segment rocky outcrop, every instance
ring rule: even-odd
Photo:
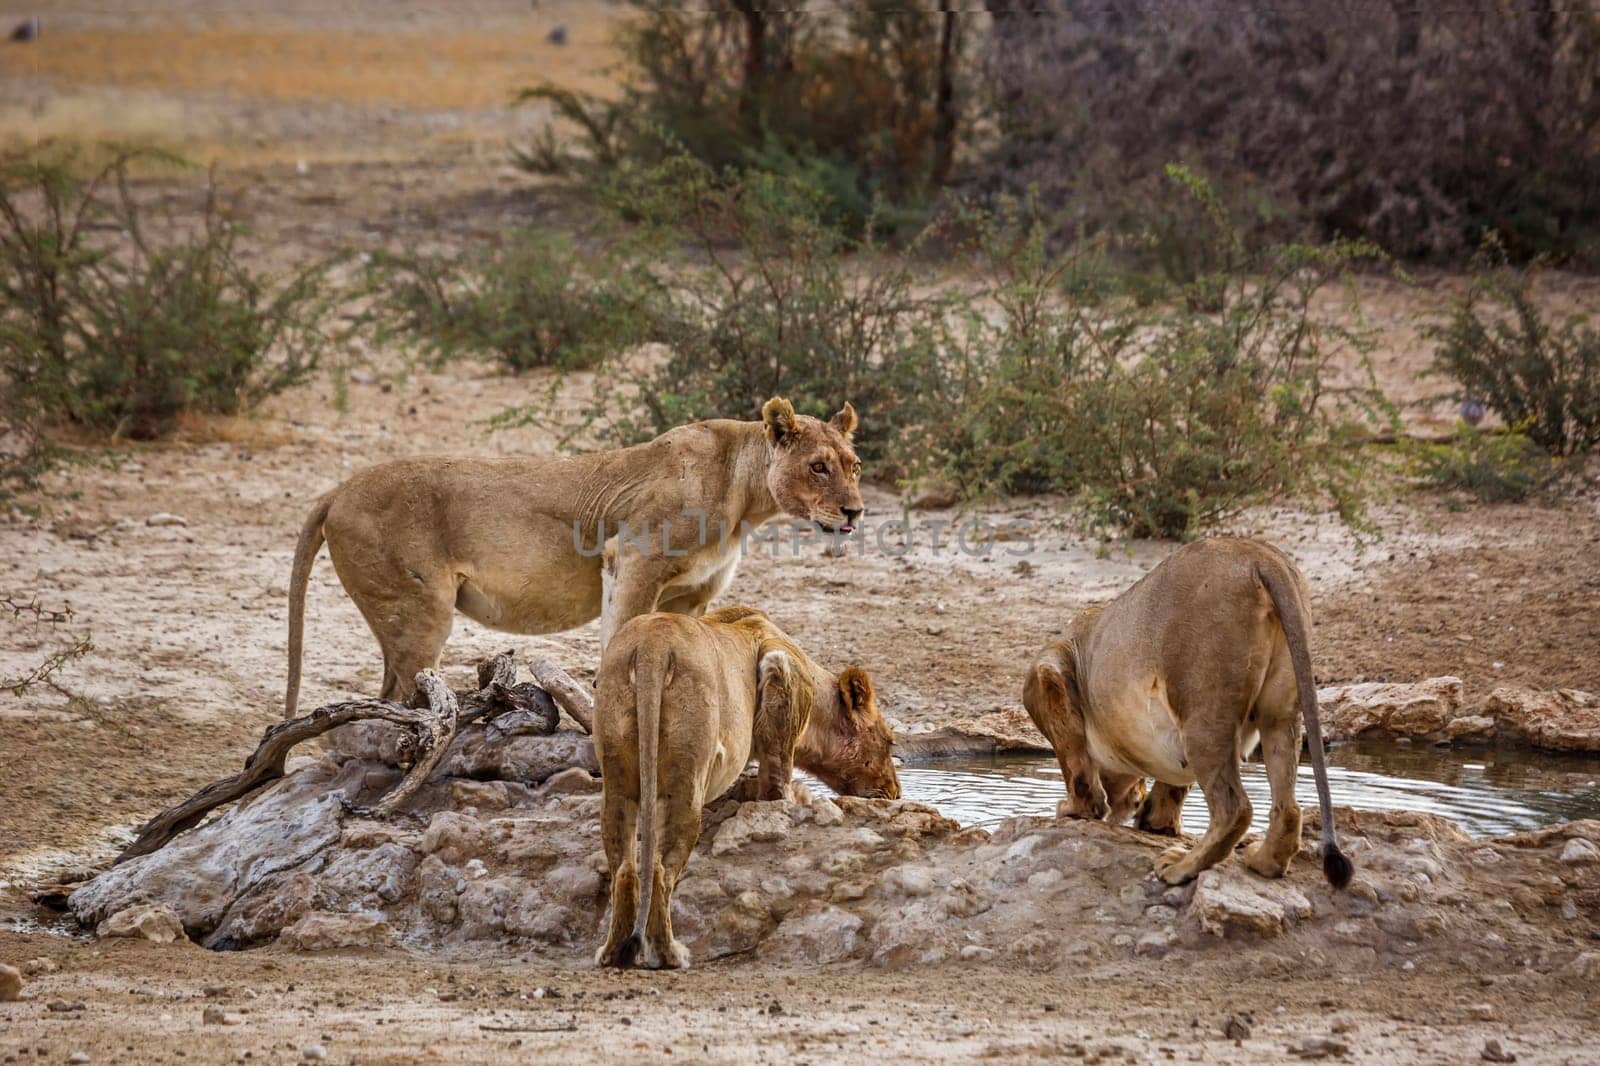
[[[956,720],[939,728],[896,727],[895,753],[905,759],[924,759],[953,756],[1023,753],[1052,753],[1048,741],[1037,729],[1025,711],[1019,708],[1001,708],[977,718]]]
[[[1335,892],[1323,881],[1312,844],[1283,881],[1265,882],[1232,858],[1188,886],[1173,889],[1151,876],[1153,858],[1171,841],[1102,823],[1014,817],[989,830],[963,828],[920,803],[840,798],[806,802],[724,803],[707,809],[699,845],[675,894],[675,928],[697,960],[752,959],[766,965],[864,964],[898,968],[998,960],[1045,969],[1126,957],[1155,959],[1215,950],[1346,951],[1389,965],[1439,954],[1457,965],[1500,966],[1538,923],[1552,923],[1564,945],[1600,937],[1600,823],[1586,822],[1489,841],[1471,839],[1447,822],[1421,815],[1341,813],[1341,835],[1358,874],[1349,891]],[[396,769],[364,761],[336,762],[330,757],[304,767],[158,851],[126,861],[77,889],[69,903],[82,925],[108,929],[132,910],[165,913],[191,937],[217,949],[272,941],[304,952],[337,949],[500,952],[583,966],[602,935],[609,876],[598,833],[600,792],[587,772],[560,771],[541,784],[439,777],[416,794],[408,814],[378,820],[365,807],[394,783]],[[1315,840],[1315,812],[1308,812],[1307,841]],[[555,750],[573,739],[545,738]]]
[[[1467,704],[1460,678],[1438,677],[1415,683],[1371,683],[1324,688],[1317,693],[1325,735],[1332,740],[1347,740],[1362,736],[1401,737],[1430,742],[1510,743],[1548,750],[1587,752],[1600,751],[1600,697],[1578,690],[1539,691],[1497,687],[1479,707]]]
[[[1427,737],[1443,732],[1452,721],[1462,716],[1463,682],[1457,677],[1438,677],[1415,683],[1368,683],[1321,689],[1317,695],[1326,738],[1334,740],[1351,739],[1366,734],[1414,737]]]
[[[1532,746],[1552,750],[1580,752],[1600,752],[1600,696],[1579,690],[1567,689],[1539,691],[1502,687],[1494,690],[1484,705],[1482,713],[1495,719],[1499,733]]]

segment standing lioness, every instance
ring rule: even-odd
[[[436,667],[457,610],[491,628],[518,633],[547,633],[572,629],[602,615],[602,543],[613,539],[615,572],[606,594],[601,647],[621,621],[656,610],[699,615],[731,581],[739,558],[742,532],[782,513],[848,534],[862,511],[859,462],[850,441],[858,418],[848,402],[829,422],[797,414],[786,400],[774,397],[763,406],[761,422],[715,420],[684,425],[638,447],[574,456],[477,459],[424,458],[392,461],[357,474],[319,499],[305,523],[295,554],[290,589],[286,717],[295,714],[300,679],[305,599],[311,564],[325,539],[335,570],[380,644],[384,660],[383,698],[410,699],[417,671]]]
[[[1140,827],[1176,832],[1184,791],[1198,782],[1208,807],[1211,823],[1197,846],[1171,848],[1156,859],[1157,873],[1170,884],[1184,883],[1226,856],[1251,824],[1252,808],[1242,786],[1238,763],[1260,740],[1273,803],[1266,836],[1244,853],[1247,866],[1266,877],[1281,877],[1300,846],[1301,815],[1294,791],[1304,721],[1321,812],[1324,873],[1337,888],[1349,883],[1352,867],[1337,846],[1308,643],[1307,597],[1300,574],[1281,551],[1262,542],[1220,537],[1182,547],[1109,605],[1085,611],[1073,622],[1066,639],[1049,647],[1029,673],[1023,694],[1026,709],[1055,750],[1067,783],[1066,813],[1079,818],[1124,817],[1142,792],[1144,777],[1160,782],[1140,812]]]
[[[689,953],[671,934],[671,895],[700,835],[702,806],[729,789],[753,757],[759,760],[758,800],[783,799],[796,763],[843,794],[897,798],[899,786],[891,755],[893,736],[877,709],[871,682],[856,666],[836,676],[819,667],[760,611],[730,606],[699,619],[657,612],[622,625],[603,655],[597,685],[594,738],[603,778],[601,832],[612,879],[612,906],[608,937],[595,959],[602,965],[628,966],[641,959],[647,968],[687,966]],[[636,828],[643,838],[636,852]]]

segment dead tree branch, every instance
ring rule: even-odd
[[[549,659],[540,657],[530,660],[529,669],[539,687],[549,694],[586,732],[593,735],[594,698],[576,680]]]
[[[402,807],[427,782],[461,728],[483,719],[503,733],[526,732],[551,733],[560,715],[549,694],[535,685],[513,683],[517,665],[508,651],[479,665],[480,691],[473,693],[451,693],[437,673],[427,669],[417,676],[418,689],[429,705],[422,709],[387,700],[369,699],[330,704],[303,716],[270,725],[239,773],[208,785],[183,802],[165,810],[142,825],[136,838],[114,861],[113,865],[158,850],[174,837],[200,823],[213,809],[242,798],[284,776],[286,758],[293,747],[344,725],[365,720],[386,721],[410,730],[416,761],[403,779],[378,805],[374,813],[388,816]]]
[[[376,810],[381,815],[391,815],[411,800],[419,789],[425,784],[444,757],[450,743],[456,735],[459,722],[459,705],[455,696],[446,686],[438,674],[430,670],[423,670],[416,678],[418,690],[427,700],[432,716],[426,724],[430,734],[425,743],[423,755],[411,768],[401,782],[378,803]]]

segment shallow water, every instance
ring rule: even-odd
[[[1473,836],[1486,837],[1584,818],[1600,818],[1600,759],[1484,749],[1453,749],[1365,742],[1335,746],[1329,750],[1330,788],[1335,805],[1371,810],[1394,809],[1421,811],[1449,818]],[[932,805],[963,825],[987,825],[1015,815],[1052,815],[1065,790],[1061,774],[1053,756],[1023,755],[937,759],[904,765],[899,772],[903,797]],[[1264,766],[1253,761],[1242,766],[1243,783],[1260,823],[1271,802]],[[1208,821],[1205,802],[1197,788],[1184,805],[1184,829],[1191,834],[1203,833]],[[1296,793],[1303,807],[1316,806],[1311,766],[1301,763]]]

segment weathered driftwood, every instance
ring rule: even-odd
[[[537,656],[529,662],[529,670],[539,687],[550,694],[559,705],[588,733],[593,734],[594,699],[587,690],[551,660]]]
[[[456,735],[459,724],[460,707],[456,697],[445,685],[440,675],[425,669],[416,676],[417,692],[425,698],[432,713],[425,726],[430,734],[422,744],[422,755],[406,774],[402,781],[379,801],[375,809],[379,815],[391,815],[412,799],[431,776],[444,756],[450,742]]]
[[[560,715],[548,693],[531,684],[514,684],[516,662],[508,651],[482,663],[478,672],[481,689],[475,693],[452,693],[437,673],[427,669],[417,675],[418,697],[429,705],[420,708],[380,699],[348,701],[324,706],[309,714],[272,724],[239,773],[209,784],[183,802],[163,811],[142,825],[135,840],[115,858],[113,865],[158,850],[174,837],[200,823],[213,809],[242,798],[284,776],[286,758],[293,747],[344,725],[365,720],[388,721],[411,732],[411,756],[417,759],[400,783],[380,801],[373,813],[387,815],[396,812],[426,783],[461,727],[484,718],[499,732],[552,732]]]

